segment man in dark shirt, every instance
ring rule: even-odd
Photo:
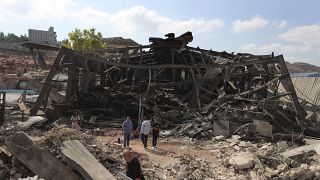
[[[127,162],[126,168],[127,167],[126,175],[134,180],[145,180],[145,179],[142,172],[139,160],[138,159],[134,154],[131,149],[127,148],[123,151],[123,154],[124,158]]]
[[[153,149],[155,149],[157,145],[157,142],[160,131],[160,124],[158,122],[154,122],[153,125],[152,132],[153,140],[152,138]]]

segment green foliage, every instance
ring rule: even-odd
[[[69,39],[66,39],[62,41],[62,46],[76,50],[81,51],[88,51],[102,49],[106,48],[106,45],[104,44],[102,35],[100,32],[96,32],[96,30],[95,28],[85,29],[81,31],[80,29],[76,28],[75,30],[69,33],[68,32]]]
[[[28,37],[25,35],[20,35],[20,37],[16,35],[13,33],[4,34],[1,30],[0,35],[0,41],[12,41],[17,42],[24,41],[28,41]]]

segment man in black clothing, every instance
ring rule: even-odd
[[[124,158],[127,162],[127,166],[126,164],[127,169],[126,174],[127,176],[134,180],[145,180],[145,179],[142,172],[139,160],[138,159],[134,154],[131,149],[128,148],[123,151],[123,154]]]
[[[158,122],[154,122],[152,129],[152,133],[153,139],[152,138],[153,149],[155,149],[157,145],[157,142],[160,131],[160,124]]]

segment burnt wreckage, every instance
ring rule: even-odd
[[[228,131],[232,133],[240,126],[251,123],[255,120],[267,122],[273,126],[273,132],[292,133],[293,131],[313,136],[320,137],[316,123],[306,119],[306,112],[300,103],[291,80],[286,64],[282,55],[276,56],[272,55],[256,55],[241,53],[236,54],[202,49],[186,45],[193,40],[192,32],[187,32],[178,37],[171,33],[167,34],[165,39],[161,38],[150,38],[150,45],[120,48],[108,48],[97,53],[80,52],[65,48],[58,48],[28,43],[23,45],[31,49],[59,51],[52,65],[39,96],[36,102],[31,109],[31,115],[36,115],[39,109],[50,109],[59,115],[66,109],[78,109],[91,116],[96,113],[104,115],[103,122],[108,123],[129,114],[140,121],[144,117],[156,116],[165,125],[171,126],[184,124],[188,122],[198,122],[195,126],[199,129],[193,130],[193,135],[206,136],[213,133],[214,123],[228,121]],[[67,72],[68,76],[66,95],[60,102],[54,102],[50,108],[47,107],[48,97],[52,88],[52,79],[54,75],[63,71]],[[281,83],[286,92],[279,92],[278,88]],[[283,101],[282,97],[287,97],[290,101]]]

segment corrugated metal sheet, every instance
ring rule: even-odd
[[[292,81],[293,83],[298,97],[309,102],[314,104],[320,106],[320,78],[318,77],[292,77]],[[285,92],[285,91],[282,85],[280,84],[279,88],[279,92]]]

